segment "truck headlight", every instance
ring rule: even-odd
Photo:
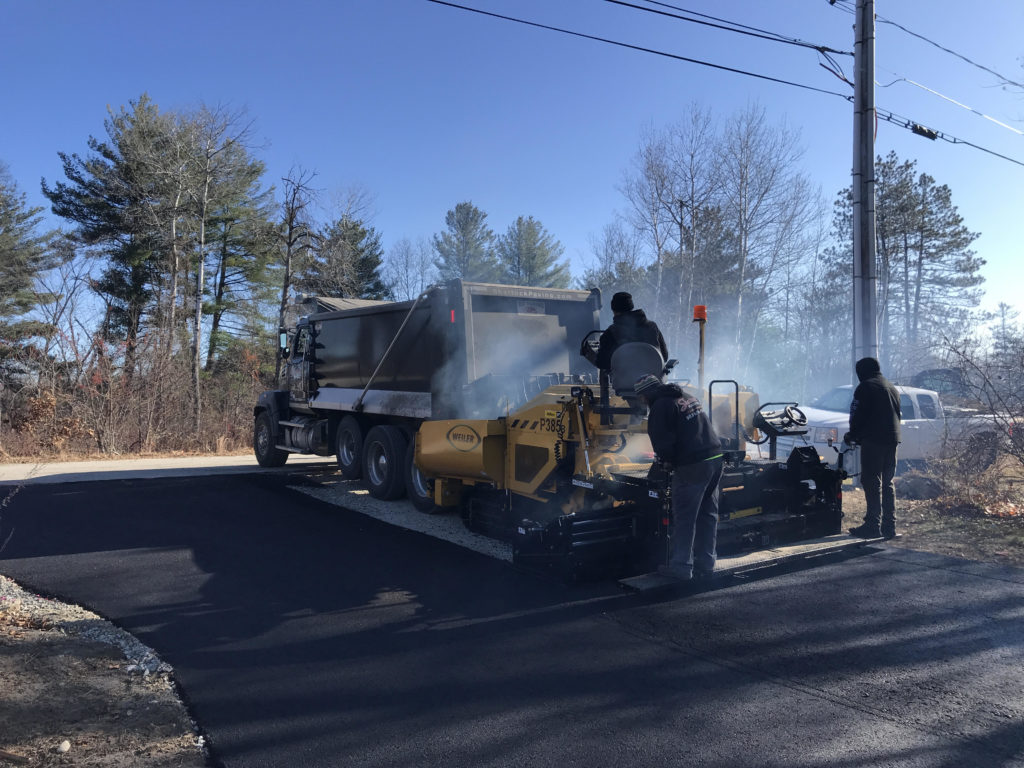
[[[813,443],[828,444],[830,440],[835,444],[839,442],[838,428],[830,428],[818,427],[814,429],[813,436]]]

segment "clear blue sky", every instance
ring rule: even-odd
[[[316,185],[328,192],[359,184],[375,197],[373,222],[389,246],[400,238],[426,238],[442,229],[445,211],[468,199],[485,211],[494,230],[502,233],[518,215],[532,215],[563,243],[576,274],[589,260],[590,242],[625,204],[617,189],[645,125],[663,126],[680,119],[695,101],[724,117],[754,101],[766,106],[771,118],[799,129],[806,149],[805,170],[830,201],[849,181],[852,152],[852,106],[841,99],[444,7],[422,0],[389,0],[180,2],[0,0],[0,69],[4,82],[0,154],[32,204],[43,205],[38,181],[62,179],[57,151],[84,153],[88,135],[102,137],[106,106],[118,107],[146,92],[164,110],[219,103],[248,109],[271,181],[277,182],[294,165],[318,172]],[[462,0],[462,4],[836,91],[850,89],[818,65],[816,53],[689,24],[596,0]],[[987,261],[986,307],[1005,300],[1024,312],[1019,286],[1024,235],[1024,168],[967,147],[923,139],[883,121],[878,128],[877,154],[893,150],[952,189],[953,199],[971,229],[982,233],[976,248]],[[1019,82],[1024,82],[1024,3],[1019,0],[878,0],[875,12]],[[1024,94],[1000,86],[997,79],[893,27],[878,24],[877,79],[883,85],[904,76],[1024,131]],[[825,0],[672,0],[672,4],[844,50],[853,50],[853,16]],[[901,83],[877,89],[878,106],[1024,162],[1024,137],[915,87]]]

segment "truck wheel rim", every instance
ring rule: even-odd
[[[257,430],[257,447],[261,453],[265,453],[269,445],[269,436],[267,428],[261,424]]]
[[[350,465],[355,463],[356,451],[355,442],[351,433],[344,433],[339,445],[339,451],[343,465]]]
[[[386,453],[380,444],[375,444],[371,446],[370,455],[370,460],[368,466],[371,482],[377,486],[383,485],[388,476],[388,459]]]
[[[412,486],[412,490],[415,495],[421,498],[427,498],[432,496],[432,492],[430,486],[430,482],[418,469],[414,464],[410,473],[410,481]]]

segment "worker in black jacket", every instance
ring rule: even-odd
[[[683,581],[707,578],[715,567],[720,479],[723,472],[723,455],[720,442],[698,400],[674,384],[663,384],[656,376],[648,374],[638,379],[634,386],[635,393],[649,405],[648,432],[657,460],[672,467],[671,497],[673,517],[673,528],[667,565],[662,570],[669,575]]]
[[[850,430],[844,437],[844,443],[860,445],[860,481],[866,497],[866,512],[863,524],[849,530],[852,535],[864,538],[893,538],[895,534],[895,492],[893,479],[896,467],[897,447],[901,438],[900,430],[901,410],[899,394],[893,385],[881,374],[879,361],[871,356],[857,361],[855,368],[860,383],[855,389],[850,408]]]
[[[652,345],[660,351],[663,361],[668,362],[668,353],[667,346],[660,330],[656,324],[647,318],[643,310],[635,309],[631,293],[619,292],[612,296],[611,305],[613,316],[613,324],[601,334],[596,360],[592,361],[601,370],[610,370],[612,354],[620,345],[630,342],[642,342]]]

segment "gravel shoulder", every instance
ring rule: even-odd
[[[200,768],[208,765],[202,740],[174,688],[171,668],[132,636],[85,609],[34,595],[0,574],[0,679],[4,682],[0,702],[0,765],[149,767],[154,768]]]

